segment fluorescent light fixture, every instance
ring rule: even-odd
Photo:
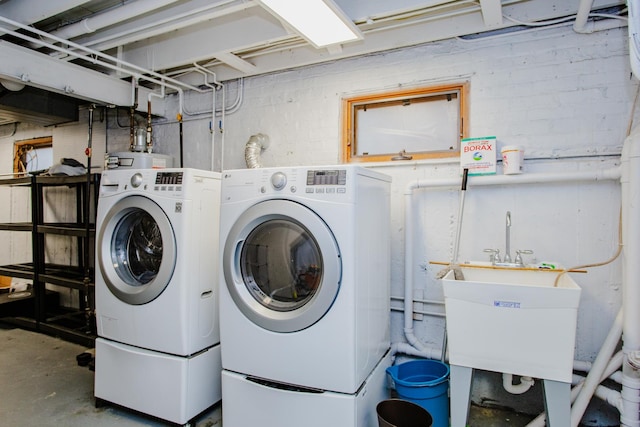
[[[331,0],[260,0],[263,5],[273,13],[289,24],[307,40],[318,48],[362,39],[362,35],[353,22],[349,20],[335,3]]]

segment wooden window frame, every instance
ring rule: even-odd
[[[462,82],[385,92],[369,94],[346,98],[342,99],[342,112],[343,122],[341,143],[342,147],[342,161],[346,163],[369,162],[382,162],[391,161],[393,157],[398,156],[399,152],[361,156],[354,154],[355,132],[355,108],[363,104],[370,103],[390,103],[396,101],[401,102],[403,98],[416,98],[443,95],[454,91],[459,94],[460,112],[460,128],[458,146],[460,140],[468,137],[468,102],[469,82]],[[453,150],[407,153],[413,160],[459,157],[459,150]]]
[[[30,147],[34,149],[52,147],[53,145],[53,139],[50,135],[49,137],[43,137],[17,141],[14,144],[13,168],[14,174],[26,174],[26,170],[24,168],[25,154]]]

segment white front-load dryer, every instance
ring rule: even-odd
[[[221,399],[221,363],[218,306],[218,273],[220,173],[181,168],[177,169],[121,169],[105,171],[102,175],[96,219],[96,284],[95,297],[97,328],[94,394],[97,402],[110,402],[179,424],[186,423]]]
[[[250,377],[321,390],[354,394],[378,364],[389,348],[390,283],[390,177],[352,164],[323,167],[291,167],[223,171],[222,187],[220,242],[221,246],[220,307],[223,369]]]

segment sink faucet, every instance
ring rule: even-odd
[[[494,266],[515,267],[523,267],[525,266],[522,254],[533,254],[533,250],[516,250],[516,255],[512,262],[510,251],[511,251],[510,238],[510,232],[512,223],[511,220],[511,212],[507,210],[506,217],[505,240],[506,240],[504,257],[501,260],[500,255],[500,249],[484,249],[484,252],[490,254],[489,260]]]
[[[505,252],[503,260],[503,262],[508,263],[512,262],[511,261],[510,250],[510,239],[511,217],[511,212],[507,210],[506,217],[506,231],[505,235],[506,237]]]

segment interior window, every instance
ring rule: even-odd
[[[466,137],[467,95],[467,83],[442,85],[359,96],[343,100],[343,158],[345,162],[373,162],[395,160],[403,160],[459,156],[460,140]]]
[[[14,147],[14,173],[24,174],[49,169],[53,164],[53,156],[52,137],[43,137],[26,140],[16,141]]]

